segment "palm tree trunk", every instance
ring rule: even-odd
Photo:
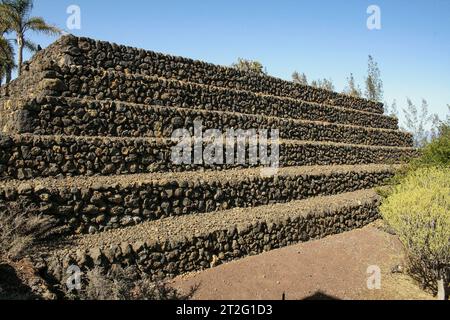
[[[18,35],[17,41],[18,43],[18,75],[20,76],[22,72],[23,56],[23,52],[24,40],[23,35]]]
[[[6,68],[6,84],[9,84],[12,78],[12,68],[9,64]]]

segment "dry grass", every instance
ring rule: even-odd
[[[31,300],[46,298],[39,295],[43,292],[36,292],[32,287],[39,287],[40,281],[44,282],[35,272],[25,258],[33,249],[33,245],[38,241],[53,233],[54,220],[49,217],[36,215],[36,208],[22,204],[12,202],[5,204],[0,204],[0,300]]]
[[[34,214],[34,208],[28,208],[26,209],[16,203],[10,203],[7,205],[0,205],[0,261],[16,261],[24,257],[29,251],[34,243],[48,235],[54,225],[54,220],[49,217],[46,217]]]
[[[139,274],[133,269],[124,269],[120,267],[113,268],[107,275],[102,268],[97,267],[86,272],[85,276],[85,280],[80,291],[78,292],[67,293],[66,298],[73,300],[186,300],[191,298],[196,289],[192,287],[188,294],[184,295],[163,283],[154,282],[145,274]]]

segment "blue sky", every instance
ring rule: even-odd
[[[306,73],[309,79],[331,78],[339,92],[344,88],[347,76],[352,72],[362,87],[367,67],[367,58],[370,53],[379,64],[384,82],[385,100],[390,102],[396,98],[399,108],[406,104],[407,96],[419,105],[422,98],[427,98],[431,110],[443,117],[447,114],[446,104],[450,104],[450,0],[393,0],[387,1],[345,0],[339,1],[311,0],[265,1],[261,0],[239,1],[232,0],[198,1],[176,0],[158,1],[140,0],[118,1],[96,0],[35,0],[34,14],[42,16],[59,27],[66,28],[67,6],[74,4],[81,8],[81,30],[75,30],[71,33],[220,64],[229,65],[239,57],[260,60],[271,75],[288,80],[294,70]],[[381,8],[382,29],[369,31],[366,26],[367,7],[373,3]],[[55,39],[31,35],[44,47]]]

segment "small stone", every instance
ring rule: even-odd
[[[125,211],[123,207],[120,207],[119,206],[111,208],[110,213],[111,215],[116,216],[122,215],[124,212]]]
[[[97,224],[103,224],[105,222],[106,218],[104,214],[97,216],[95,220]]]
[[[133,220],[135,224],[140,224],[142,221],[143,220],[139,217],[135,217],[137,216],[133,217]]]
[[[76,253],[76,260],[78,265],[81,266],[85,264],[86,262],[86,254],[85,252],[81,250],[77,250]]]
[[[59,206],[58,209],[58,214],[62,215],[66,215],[67,216],[73,213],[74,210],[72,206]]]
[[[107,164],[103,170],[102,169],[102,174],[105,175],[111,174],[115,172],[116,171],[115,166],[114,164]]]
[[[103,204],[103,196],[101,192],[97,191],[95,191],[92,196],[90,201],[97,206],[102,206]]]
[[[95,234],[97,231],[96,227],[92,226],[89,226],[88,231],[89,234]]]
[[[87,206],[83,209],[83,213],[90,215],[94,215],[99,213],[99,209],[95,206],[93,205],[89,205]]]
[[[20,195],[25,195],[31,193],[33,189],[32,185],[28,183],[23,183],[22,185],[21,183],[17,189],[17,190]]]
[[[219,265],[220,264],[220,260],[215,254],[212,259],[212,262],[210,264],[211,267],[215,267]]]
[[[128,216],[124,216],[121,220],[121,224],[124,226],[127,226],[133,223],[133,221],[132,217]]]
[[[58,79],[43,79],[41,84],[43,89],[46,90],[46,89],[51,90],[57,91],[61,92],[67,90],[67,88],[65,84],[62,80]]]
[[[125,242],[121,243],[120,247],[123,255],[130,255],[132,252],[132,248],[129,243],[128,243]]]
[[[399,265],[395,265],[393,268],[392,266],[391,273],[395,274],[399,273],[403,273],[404,269],[403,270],[403,266]]]
[[[50,195],[46,193],[42,194],[39,196],[42,201],[47,202],[50,200]]]
[[[134,251],[135,252],[137,253],[141,251],[145,248],[145,243],[140,241],[140,242],[135,243],[132,247]]]
[[[123,199],[121,195],[115,195],[112,197],[108,198],[108,202],[109,201],[114,204],[118,205],[122,203],[123,201]]]
[[[195,261],[198,257],[198,253],[197,251],[193,251],[190,255],[189,257],[189,261]]]
[[[89,251],[89,254],[93,261],[95,265],[101,265],[102,261],[102,253],[100,248],[94,248]]]

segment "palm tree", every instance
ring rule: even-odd
[[[37,47],[36,45],[25,38],[25,33],[30,30],[32,31],[39,32],[50,35],[56,35],[62,33],[59,29],[46,23],[44,19],[40,17],[30,17],[33,6],[33,0],[2,0],[0,7],[0,17],[4,22],[7,27],[7,32],[15,32],[18,49],[18,73],[21,74],[21,69],[23,62],[23,49],[26,48],[35,51]]]
[[[6,83],[10,82],[12,75],[12,71],[15,67],[14,60],[14,51],[13,47],[11,43],[8,39],[4,38],[4,33],[2,28],[0,25],[0,86],[2,83],[2,79],[6,77]]]
[[[12,49],[8,41],[2,37],[1,39],[0,37],[0,85],[2,84],[2,80],[6,77],[6,81],[7,83],[11,80],[9,75],[11,74],[13,61],[10,49]]]

